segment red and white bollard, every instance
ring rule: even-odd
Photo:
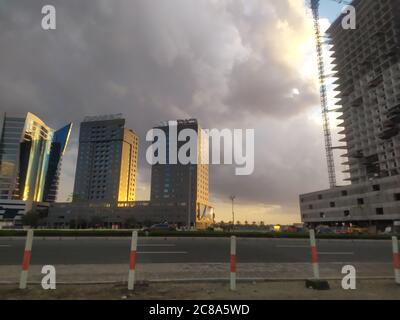
[[[136,257],[137,253],[137,244],[138,232],[133,230],[132,235],[131,245],[130,258],[130,263],[128,279],[128,290],[134,290],[135,278]]]
[[[398,284],[400,284],[400,261],[399,244],[397,236],[392,238],[393,242],[393,262],[395,277],[395,282]]]
[[[311,255],[312,265],[313,269],[314,279],[315,279],[319,280],[320,278],[319,266],[318,261],[318,253],[316,245],[315,232],[314,228],[313,230],[312,228],[309,233],[310,233],[310,237]]]
[[[30,262],[31,254],[33,239],[33,230],[31,229],[27,231],[27,234],[25,248],[22,265],[19,287],[21,289],[26,289],[27,287],[28,273]]]
[[[330,288],[329,284],[327,280],[321,280],[320,277],[320,273],[318,259],[318,253],[316,243],[315,234],[315,230],[311,229],[309,233],[310,235],[311,256],[313,271],[314,278],[306,280],[306,287],[308,288],[312,288],[315,290],[329,290]]]
[[[230,290],[235,291],[236,289],[236,237],[232,235],[231,239],[230,258]]]

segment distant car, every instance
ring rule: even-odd
[[[146,228],[143,229],[143,231],[153,232],[162,231],[176,231],[176,227],[174,225],[166,224],[155,224],[150,227]]]
[[[368,233],[368,229],[366,228],[352,227],[348,229],[348,233],[353,234],[366,234]]]
[[[335,234],[348,234],[348,228],[346,227],[335,227],[333,230]]]
[[[386,227],[384,233],[385,234],[391,234],[393,231],[392,227],[388,226],[390,227]]]
[[[319,228],[317,231],[318,234],[331,234],[335,232],[330,228],[325,227],[323,228]]]

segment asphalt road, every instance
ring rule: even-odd
[[[130,239],[79,239],[49,240],[35,239],[33,244],[31,264],[36,265],[48,264],[52,265],[107,264],[117,264],[126,263],[129,259]],[[229,239],[219,238],[209,238],[205,239],[193,238],[140,238],[138,244],[138,253],[137,262],[142,263],[220,263],[229,262],[230,246]],[[239,238],[237,242],[237,263],[297,263],[310,261],[310,249],[308,240],[268,239],[245,239]],[[318,240],[318,247],[320,262],[377,262],[390,263],[392,258],[391,241]],[[22,260],[24,245],[24,239],[9,240],[0,238],[0,265],[19,265]]]

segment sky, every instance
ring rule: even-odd
[[[302,0],[168,0],[88,0],[0,0],[0,104],[2,112],[33,112],[55,130],[70,122],[75,124],[62,167],[59,201],[69,200],[72,193],[78,147],[79,124],[85,116],[122,113],[126,119],[126,125],[140,135],[137,201],[149,199],[151,169],[145,159],[145,151],[149,144],[145,140],[146,132],[161,121],[196,117],[203,128],[255,129],[255,172],[249,176],[236,176],[233,165],[214,165],[210,167],[210,203],[215,207],[217,220],[229,221],[231,216],[230,195],[235,194],[235,220],[286,224],[300,221],[298,200],[299,194],[328,188],[319,102],[312,19]],[[321,24],[325,29],[339,13],[342,6],[330,0],[321,0]],[[57,16],[57,29],[44,31],[41,27],[41,7],[48,4],[55,5]]]

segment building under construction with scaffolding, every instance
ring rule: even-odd
[[[356,0],[351,3],[356,9],[357,29],[343,29],[342,24],[343,15],[338,18],[327,31],[333,46],[334,70],[337,79],[334,83],[337,87],[340,108],[334,111],[340,112],[340,133],[343,137],[340,141],[346,144],[343,164],[348,168],[345,172],[348,176],[349,185],[340,187],[331,185],[331,189],[300,195],[300,202],[302,221],[308,224],[325,224],[329,225],[341,223],[363,226],[377,226],[379,230],[400,222],[400,0]]]

